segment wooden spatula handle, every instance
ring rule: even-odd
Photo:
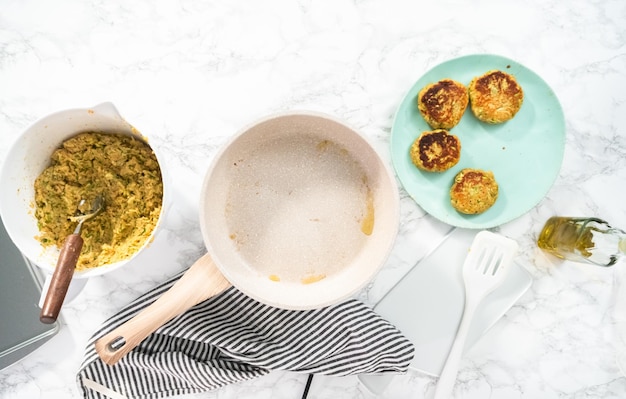
[[[71,234],[65,240],[60,252],[50,283],[40,314],[40,320],[42,323],[51,324],[55,322],[57,318],[63,303],[75,269],[83,244],[83,238],[78,234]]]
[[[220,293],[230,286],[229,282],[225,279],[208,254],[205,254],[192,265],[175,284],[158,299],[131,319],[96,341],[95,346],[97,352],[102,360],[109,365],[113,365],[134,348],[153,332],[173,318],[183,313],[190,308],[203,301]]]

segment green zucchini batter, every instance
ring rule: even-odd
[[[44,246],[54,245],[61,247],[66,237],[73,233],[77,223],[67,219],[76,213],[80,200],[85,198],[85,204],[80,213],[88,212],[97,195],[102,194],[104,198],[104,208],[99,214],[83,223],[81,233],[84,243],[76,270],[91,268],[123,260],[133,255],[149,238],[157,223],[162,208],[163,186],[161,173],[155,154],[147,144],[133,137],[124,135],[89,132],[80,134],[67,140],[53,153],[51,165],[42,172],[35,182],[35,214],[40,232],[38,238]]]

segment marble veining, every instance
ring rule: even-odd
[[[566,123],[565,157],[558,178],[544,199],[527,214],[493,230],[517,239],[520,246],[519,263],[532,275],[533,285],[511,310],[470,349],[462,361],[455,390],[455,398],[626,398],[626,378],[615,361],[619,338],[613,316],[618,274],[626,267],[624,261],[609,269],[554,260],[537,249],[534,241],[545,220],[552,215],[595,215],[626,229],[625,185],[626,171],[626,4],[622,0],[524,1],[498,0],[418,2],[408,0],[268,1],[263,2],[179,0],[139,1],[59,0],[51,3],[32,0],[3,0],[0,15],[0,163],[19,134],[39,118],[59,110],[113,102],[127,120],[148,137],[164,159],[174,195],[164,227],[150,248],[128,267],[90,280],[78,298],[63,308],[61,332],[33,354],[0,372],[0,398],[80,398],[74,379],[87,341],[100,324],[134,298],[190,265],[205,252],[198,220],[198,203],[203,176],[214,156],[233,134],[259,117],[286,110],[311,110],[333,114],[360,130],[390,165],[389,140],[394,113],[407,90],[425,71],[451,58],[474,53],[495,53],[517,60],[540,75],[551,86],[563,106]],[[398,237],[387,261],[376,278],[356,296],[372,306],[451,228],[425,213],[400,186],[401,218]],[[307,376],[275,371],[266,376],[192,398],[300,398]],[[354,377],[316,377],[309,393],[310,398],[374,398]],[[411,370],[406,375],[396,376],[381,398],[427,398],[433,395],[437,379]]]

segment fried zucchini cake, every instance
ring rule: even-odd
[[[459,123],[467,107],[469,100],[467,88],[463,84],[451,79],[444,79],[434,83],[429,84],[420,90],[417,101],[418,108],[425,121],[430,125],[432,129],[451,129]]]
[[[502,123],[513,118],[522,106],[523,100],[523,91],[514,76],[499,70],[491,70],[484,74],[473,79],[470,83],[468,88],[470,103],[470,107],[475,116],[480,120],[487,123],[494,124]]]
[[[478,214],[483,212],[490,208],[495,202],[498,196],[498,185],[492,172],[478,169],[465,168],[456,175],[450,191],[450,197],[452,206],[458,211],[465,214]]]
[[[438,129],[436,130],[423,132],[413,143],[410,149],[410,156],[413,163],[420,169],[431,172],[442,172],[457,164],[460,158],[461,150],[461,143],[457,136],[450,134],[445,129]]]

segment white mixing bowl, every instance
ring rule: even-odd
[[[133,136],[147,143],[147,139],[125,120],[120,115],[112,103],[104,103],[90,108],[64,110],[45,117],[36,122],[21,134],[8,153],[0,173],[0,182],[2,189],[0,196],[0,212],[7,231],[11,239],[25,256],[33,263],[45,270],[49,274],[53,273],[60,250],[54,246],[44,248],[36,238],[39,232],[34,214],[34,181],[50,163],[52,153],[67,139],[81,132],[119,133]],[[164,187],[163,204],[158,223],[151,236],[137,252],[125,260],[85,270],[75,271],[72,285],[76,286],[85,284],[74,284],[74,279],[85,279],[89,277],[103,274],[119,268],[131,261],[152,242],[162,223],[169,201],[169,189],[163,168],[163,162],[155,151],[162,172]]]

